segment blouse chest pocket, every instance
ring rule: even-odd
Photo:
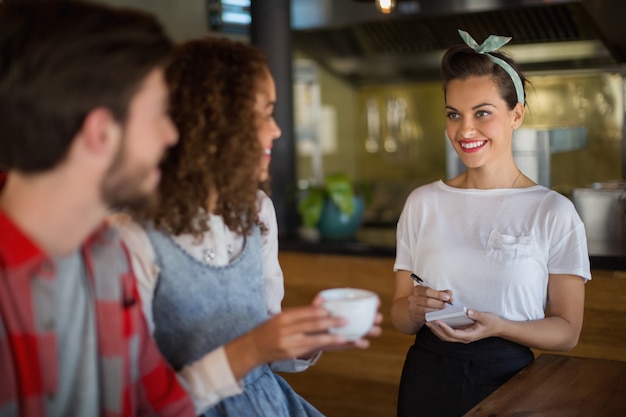
[[[486,251],[486,256],[491,259],[501,264],[508,265],[521,262],[528,259],[531,255],[531,235],[516,235],[504,234],[494,229],[490,233],[487,244]]]

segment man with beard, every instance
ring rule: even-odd
[[[162,68],[173,46],[158,23],[150,16],[127,10],[117,10],[88,3],[62,1],[40,2],[19,1],[0,4],[0,167],[9,173],[0,179],[0,416],[73,416],[194,415],[193,406],[171,370],[164,364],[142,317],[138,294],[125,248],[113,230],[103,221],[109,207],[144,203],[151,198],[160,176],[158,166],[165,150],[177,141],[177,132],[168,115],[168,94]]]

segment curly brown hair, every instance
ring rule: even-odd
[[[258,138],[258,116],[254,108],[259,89],[269,73],[267,60],[261,51],[250,45],[220,37],[207,37],[180,44],[175,48],[174,55],[166,71],[167,80],[170,87],[170,113],[180,135],[178,144],[169,151],[162,165],[163,177],[159,186],[159,203],[142,219],[150,221],[158,228],[174,234],[190,233],[199,236],[208,229],[206,207],[212,192],[217,192],[217,204],[212,213],[222,216],[228,228],[241,235],[250,234],[257,218],[256,198],[259,187],[259,165],[263,151]]]

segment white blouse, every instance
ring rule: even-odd
[[[263,252],[264,294],[268,313],[272,315],[281,311],[281,303],[284,296],[284,284],[282,270],[278,261],[278,230],[275,211],[272,201],[263,191],[259,190],[257,194],[257,200],[259,220],[266,230],[261,236]],[[177,243],[196,259],[215,266],[223,266],[228,264],[242,253],[245,238],[229,230],[221,216],[210,214],[208,222],[209,226],[209,232],[204,234],[200,241],[191,234],[178,235],[173,238]]]
[[[239,394],[243,391],[242,382],[235,379],[229,364],[223,347],[219,347],[179,372],[179,380],[193,399],[197,413],[201,414],[209,408],[225,398]],[[150,329],[154,331],[154,322],[152,314],[152,300],[159,273],[155,260],[155,255],[149,239],[144,230],[127,215],[117,213],[109,216],[109,220],[118,230],[129,250],[133,269],[137,279],[142,302],[142,308]],[[270,198],[262,191],[258,191],[257,201],[259,218],[265,230],[261,237],[263,254],[264,294],[268,314],[273,315],[280,312],[284,291],[283,273],[278,260],[278,229],[274,207]],[[229,230],[221,216],[210,215],[208,220],[210,229],[199,240],[189,233],[173,237],[179,245],[197,260],[218,266],[226,265],[239,256],[244,247],[244,238]],[[299,372],[306,369],[317,361],[319,354],[308,360],[296,359],[276,362],[271,364],[272,369],[287,372]]]

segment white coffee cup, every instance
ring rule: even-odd
[[[357,340],[364,336],[373,326],[378,308],[379,298],[377,294],[368,290],[352,288],[332,288],[320,292],[319,295],[324,301],[323,305],[333,316],[345,318],[348,322],[343,326],[330,329],[331,333],[335,333],[343,335],[348,340]]]

